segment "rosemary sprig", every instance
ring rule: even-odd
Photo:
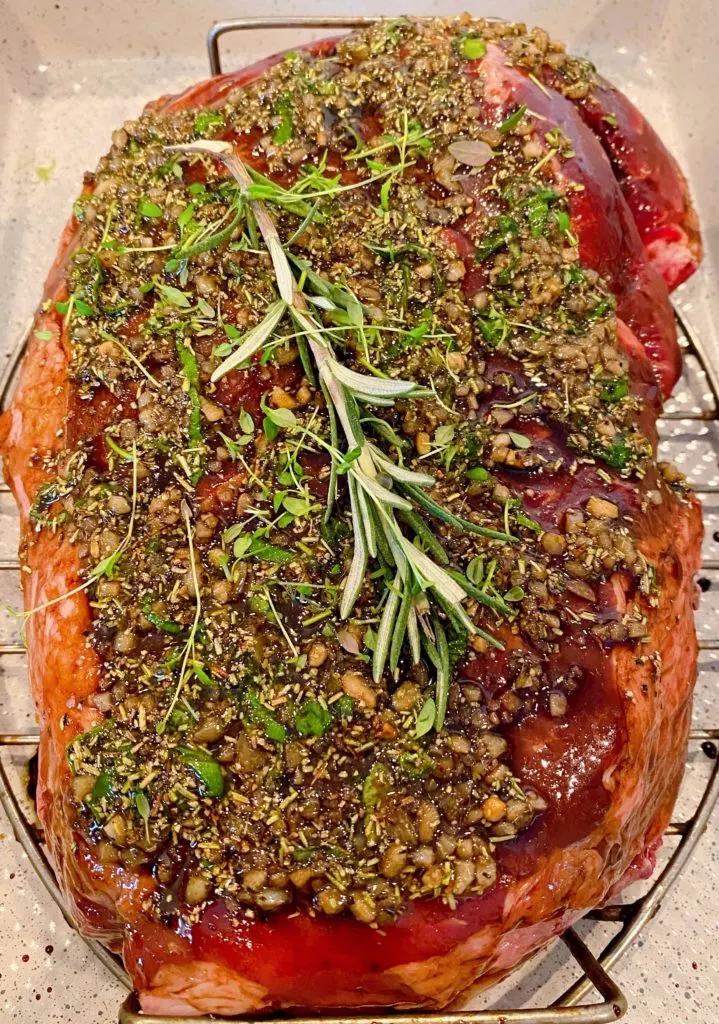
[[[393,405],[397,398],[414,398],[431,394],[412,381],[357,373],[336,359],[331,337],[312,312],[311,304],[325,309],[336,308],[337,289],[296,258],[292,258],[301,274],[299,286],[274,222],[263,201],[283,191],[272,183],[257,185],[230,143],[210,139],[166,148],[210,155],[221,161],[236,180],[250,208],[272,260],[280,299],[269,307],[261,323],[247,334],[239,347],[213,372],[213,382],[243,363],[264,347],[287,315],[306,338],[328,407],[336,417],[347,444],[347,452],[339,450],[337,422],[331,426],[331,444],[315,434],[310,435],[330,454],[336,473],[347,475],[355,550],[342,594],[340,617],[349,618],[364,586],[369,558],[378,558],[395,577],[386,592],[373,659],[373,678],[379,682],[388,660],[394,673],[406,638],[413,663],[419,661],[422,643],[436,669],[435,729],[443,728],[450,677],[449,649],[446,633],[437,613],[431,614],[431,598],[457,631],[481,635],[499,649],[502,643],[478,628],[465,612],[466,590],[440,563],[446,563],[446,554],[414,509],[413,501],[450,526],[495,540],[514,541],[510,534],[488,529],[453,515],[424,494],[435,478],[399,465],[364,436],[360,405]],[[350,187],[362,187],[383,176],[390,182],[406,165],[406,141],[400,145],[400,163]],[[345,311],[361,333],[363,315],[345,299]],[[336,187],[302,193],[303,198],[317,199],[343,189]],[[401,530],[399,516],[414,536],[412,540]],[[305,283],[313,289],[315,296],[304,294]]]

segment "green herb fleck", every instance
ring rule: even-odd
[[[86,798],[85,802],[90,809],[96,821],[100,821],[102,814],[102,801],[107,799],[112,795],[113,789],[113,778],[110,772],[103,770],[97,778],[89,797]]]
[[[251,721],[262,728],[269,739],[277,743],[284,743],[287,738],[287,730],[274,716],[270,710],[262,703],[256,690],[249,690],[244,696],[243,701]]]
[[[415,735],[418,739],[430,732],[433,727],[436,715],[436,705],[433,697],[426,700],[418,714],[415,725]]]
[[[475,254],[476,262],[481,263],[496,251],[505,247],[517,236],[519,229],[517,221],[509,215],[500,215],[494,220],[492,229],[477,243]]]
[[[140,817],[143,821],[145,828],[146,837],[149,842],[149,830],[150,804],[146,794],[142,789],[137,789],[134,794],[134,801],[135,807]]]
[[[399,766],[400,774],[405,777],[411,779],[420,779],[426,777],[431,771],[434,766],[434,762],[424,749],[418,751],[406,751],[402,753],[399,759]]]
[[[613,468],[622,469],[626,467],[631,459],[632,453],[624,438],[618,435],[610,445],[606,447],[596,449],[596,454],[606,463]]]
[[[205,135],[214,128],[224,125],[225,121],[222,115],[213,111],[202,111],[196,115],[194,123],[194,132],[199,135]]]
[[[460,53],[466,60],[478,60],[486,54],[486,44],[482,37],[467,35],[459,40],[458,47]]]
[[[220,765],[207,751],[197,748],[181,747],[179,749],[182,760],[197,776],[202,784],[205,794],[210,797],[219,797],[223,795],[225,784],[224,774]]]
[[[155,628],[164,633],[175,635],[182,633],[185,630],[183,626],[171,620],[166,619],[153,611],[150,603],[147,601],[143,607],[143,615]]]
[[[140,200],[138,207],[138,211],[141,217],[149,219],[155,219],[163,216],[163,211],[161,207],[155,203],[144,198]]]
[[[606,381],[600,393],[600,399],[607,403],[616,403],[629,394],[629,381],[627,377],[618,377],[611,380]]]
[[[510,132],[516,128],[522,119],[527,110],[527,105],[522,105],[499,125],[498,129],[501,133],[505,134]]]
[[[311,699],[305,702],[295,715],[295,727],[300,736],[314,736],[319,737],[323,735],[331,723],[331,714],[325,707],[316,700]]]
[[[276,103],[274,109],[274,113],[281,118],[280,122],[274,130],[272,138],[275,145],[280,145],[285,143],[292,139],[293,135],[292,104],[291,93],[285,93]]]
[[[342,694],[338,699],[330,704],[331,714],[341,719],[348,718],[353,714],[355,703],[353,699],[347,694]]]
[[[364,781],[362,795],[364,806],[370,811],[375,809],[387,795],[394,783],[394,778],[388,766],[382,762],[376,761]]]

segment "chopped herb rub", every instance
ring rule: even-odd
[[[498,852],[547,810],[544,797],[516,772],[504,728],[532,714],[561,718],[582,691],[584,670],[557,668],[558,644],[640,644],[645,616],[605,614],[602,593],[615,572],[649,609],[661,580],[638,551],[627,482],[645,481],[642,501],[660,503],[668,483],[657,472],[627,354],[618,341],[614,298],[600,275],[581,263],[570,186],[556,171],[572,150],[521,105],[502,110],[486,102],[482,62],[500,36],[521,65],[538,47],[577,89],[594,74],[538,33],[466,18],[417,22],[402,18],[351,34],[326,56],[296,50],[213,110],[151,110],[121,128],[75,207],[78,234],[64,301],[50,311],[72,346],[68,448],[51,461],[30,513],[36,531],[61,530],[78,549],[91,616],[87,641],[102,661],[101,687],[86,703],[97,724],[68,742],[76,830],[104,864],[144,865],[152,878],[146,909],[161,918],[196,920],[207,900],[223,898],[242,916],[305,908],[312,914],[345,914],[379,928],[419,896],[453,900],[491,888],[498,875]],[[562,505],[568,480],[584,488],[581,507]]]

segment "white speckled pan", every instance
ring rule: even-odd
[[[111,130],[159,94],[178,90],[208,74],[204,37],[212,20],[253,15],[278,16],[349,14],[333,0],[319,0],[308,9],[286,0],[271,0],[261,8],[236,0],[115,0],[56,0],[0,0],[0,354],[10,352],[32,311],[85,168],[92,167],[108,145]],[[717,175],[716,97],[719,93],[719,19],[715,0],[596,0],[535,3],[507,0],[495,6],[475,4],[473,12],[539,23],[579,54],[589,57],[639,104],[676,154],[688,175],[701,217],[707,253],[703,269],[677,294],[678,305],[719,366],[719,179]],[[65,922],[28,863],[5,820],[0,817],[0,1020],[22,1024],[114,1024],[124,991]],[[629,1024],[716,1024],[719,986],[716,927],[719,911],[719,865],[716,818],[668,901],[613,972],[629,999]],[[481,1006],[548,1006],[578,975],[566,949],[558,943],[485,998]],[[718,484],[719,425],[676,420],[665,433],[664,450],[695,483]],[[0,663],[0,733],[33,730],[34,715],[25,683],[22,654],[4,655]],[[222,46],[224,67],[239,66],[297,42],[297,32],[275,31],[228,39]],[[719,652],[703,651],[694,717],[697,728],[719,728]],[[708,406],[706,382],[691,358],[669,410],[696,414]],[[713,764],[695,744],[675,818],[683,821],[695,806]],[[19,626],[4,604],[20,604],[12,573],[0,573],[0,645],[20,645]],[[719,634],[719,572],[707,572],[699,618],[700,637]],[[14,506],[8,494],[0,492],[0,563],[15,556],[17,537]],[[716,564],[719,557],[719,494],[705,496],[705,556]],[[593,950],[601,948],[614,931],[609,924],[584,921],[577,929]],[[21,790],[29,748],[4,749],[2,756]],[[351,14],[405,14],[407,0],[354,5]],[[452,3],[415,3],[411,14],[447,14],[459,11]]]

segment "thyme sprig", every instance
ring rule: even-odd
[[[435,133],[433,129],[425,130],[419,122],[409,120],[408,114],[405,109],[402,113],[402,133],[398,135],[389,133],[381,136],[381,141],[368,147],[358,134],[351,129],[356,144],[355,149],[345,155],[345,161],[366,159],[379,153],[388,151],[397,150],[401,163],[405,160],[408,152],[414,151],[417,155],[426,156],[432,147],[432,137]]]
[[[411,470],[395,462],[364,435],[360,407],[366,405],[392,406],[397,398],[418,398],[431,394],[412,381],[361,374],[338,361],[330,337],[311,309],[312,298],[302,290],[308,280],[315,293],[313,305],[336,307],[330,284],[295,259],[301,272],[299,285],[276,227],[263,199],[274,199],[269,184],[260,189],[231,144],[217,140],[204,140],[166,148],[214,156],[231,172],[248,204],[271,258],[280,297],[267,310],[262,321],[247,334],[241,345],[224,360],[211,376],[214,382],[261,351],[285,317],[289,317],[307,340],[330,413],[331,443],[313,435],[330,454],[334,469],[328,505],[331,509],[338,471],[347,476],[355,551],[341,596],[340,617],[349,618],[366,583],[369,558],[377,559],[393,581],[386,586],[372,665],[373,679],[378,683],[388,663],[394,673],[406,639],[413,664],[419,662],[423,646],[436,671],[435,730],[441,730],[445,718],[450,676],[448,639],[438,613],[443,612],[453,629],[463,634],[480,635],[492,646],[502,649],[502,643],[476,626],[464,608],[467,592],[439,563],[436,546],[426,543],[426,533],[418,525],[412,500],[452,527],[508,542],[515,540],[507,533],[487,529],[452,515],[424,493],[436,481],[428,474]],[[334,415],[343,432],[348,450],[340,451]],[[412,538],[402,531],[398,517],[401,513]],[[334,190],[329,188],[311,193],[312,200]],[[361,328],[361,315],[355,314],[357,325]],[[394,164],[389,173],[396,174],[399,168]],[[404,167],[406,150],[400,150]],[[370,184],[372,177],[357,185]]]
[[[192,665],[196,660],[196,641],[201,619],[202,609],[201,595],[194,544],[194,533],[191,521],[190,509],[186,501],[182,501],[181,509],[188,545],[191,576],[195,593],[195,611],[192,623],[180,657],[180,667],[178,681],[168,708],[162,720],[157,726],[157,733],[163,733],[179,699],[183,685],[195,673]]]

